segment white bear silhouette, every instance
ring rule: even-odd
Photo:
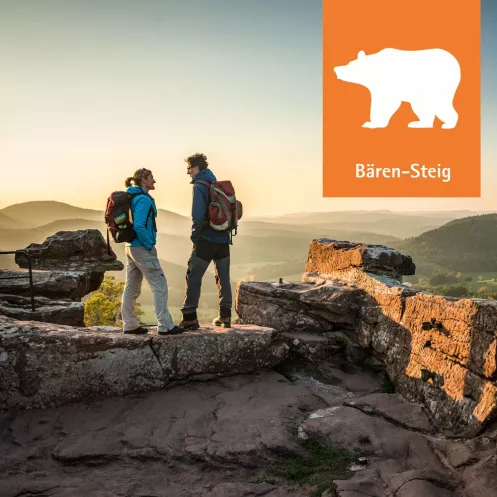
[[[420,120],[409,123],[410,128],[433,128],[435,116],[443,122],[442,128],[449,129],[456,127],[459,116],[453,106],[453,100],[461,78],[461,70],[457,59],[450,53],[442,49],[431,49],[411,51],[387,48],[368,56],[363,51],[359,52],[358,57],[347,65],[334,68],[338,79],[367,87],[371,94],[370,121],[362,125],[367,128],[382,128],[387,127],[392,116],[399,108],[402,102],[408,102]]]

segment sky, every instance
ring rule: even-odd
[[[191,205],[191,187],[183,158],[193,153],[204,152],[217,179],[231,179],[248,215],[278,214],[301,211],[384,209],[395,210],[497,210],[497,92],[495,84],[497,77],[497,1],[482,0],[482,199],[351,198],[322,198],[322,66],[321,0],[0,0],[0,166],[4,183],[0,195],[0,207],[31,200],[55,200],[86,208],[104,209],[109,193],[124,189],[124,180],[140,167],[151,169],[157,182],[153,195],[159,207],[188,215]]]

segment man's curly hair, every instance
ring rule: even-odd
[[[184,159],[188,164],[191,168],[192,167],[198,166],[200,171],[208,167],[207,157],[202,153],[196,153]]]

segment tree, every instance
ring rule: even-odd
[[[478,276],[478,281],[484,281],[484,277],[482,276]]]
[[[458,297],[463,297],[468,295],[468,288],[462,285],[453,285],[455,286],[451,286],[447,287],[444,294],[447,296]]]
[[[85,326],[123,326],[120,317],[121,305],[121,301],[125,283],[116,281],[114,277],[106,275],[99,289],[91,294],[90,298],[85,303]],[[136,304],[135,309],[137,316],[143,315],[140,304]]]

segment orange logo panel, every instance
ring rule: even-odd
[[[323,0],[323,193],[325,197],[480,197],[480,0],[424,0],[411,1],[386,0]]]

